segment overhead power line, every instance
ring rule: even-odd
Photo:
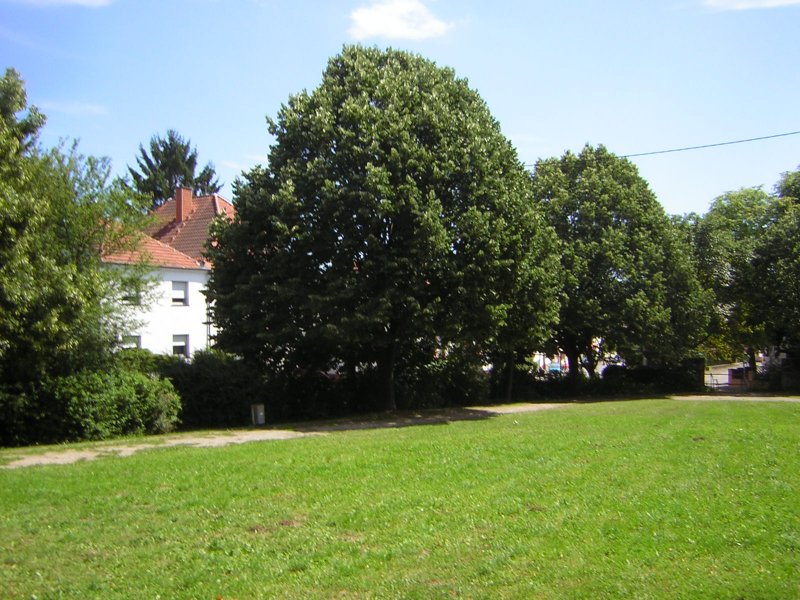
[[[688,151],[730,145],[746,143],[789,136],[800,135],[800,131],[793,131],[784,133],[766,136],[738,140],[709,144],[684,147],[672,149],[622,155],[621,158],[629,158],[655,155]],[[535,163],[526,163],[522,166],[529,167],[534,167]]]
[[[623,158],[629,158],[680,152],[716,147],[730,145],[739,144],[770,139],[796,135],[800,134],[800,131],[794,131],[785,133],[739,140],[716,143],[671,149],[622,155]]]

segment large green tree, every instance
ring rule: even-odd
[[[418,56],[398,51],[348,47],[330,61],[319,88],[292,96],[268,127],[276,139],[266,167],[256,167],[235,185],[237,216],[230,225],[219,224],[210,254],[215,266],[209,287],[221,346],[273,371],[343,370],[351,374],[376,368],[380,381],[380,406],[395,408],[395,379],[411,350],[425,348],[430,359],[456,351],[480,357],[491,351],[508,356],[544,337],[555,315],[555,237],[534,209],[528,178],[515,153],[480,97],[452,72]],[[510,333],[517,324],[525,327],[524,335]]]
[[[3,145],[0,149],[0,165],[7,168],[21,156],[32,148],[36,141],[39,129],[44,125],[45,117],[35,106],[27,107],[27,97],[23,82],[20,75],[15,69],[8,68],[0,82],[0,139]],[[26,114],[20,116],[20,113],[27,110]]]
[[[578,378],[583,368],[593,377],[598,362],[605,356],[618,354],[629,363],[652,362],[672,362],[682,357],[695,345],[705,328],[707,299],[698,283],[688,246],[632,163],[609,152],[603,147],[586,147],[578,154],[568,152],[560,158],[541,160],[536,164],[533,181],[536,196],[562,241],[561,267],[564,277],[563,297],[559,322],[552,344],[568,356],[571,377]]]
[[[206,195],[218,192],[221,188],[212,163],[208,163],[197,174],[198,160],[197,150],[191,146],[190,141],[183,138],[174,130],[169,129],[165,138],[154,134],[149,143],[149,152],[141,144],[136,160],[138,168],[128,167],[136,191],[152,198],[153,206],[159,206],[171,198],[176,188],[180,186],[191,188],[195,195]]]
[[[25,114],[26,104],[23,84],[17,74],[8,74],[0,83],[0,106],[7,107],[0,122],[0,148],[10,149],[0,167],[0,401],[26,394],[48,378],[69,374],[100,364],[115,344],[118,325],[125,317],[117,300],[133,286],[142,284],[141,272],[105,268],[101,262],[101,254],[123,248],[130,244],[142,218],[142,208],[119,181],[111,181],[108,161],[80,156],[75,149],[41,150],[33,141],[44,118],[33,108]]]
[[[701,278],[714,295],[715,309],[710,329],[710,336],[703,345],[707,354],[717,360],[739,361],[746,350],[752,363],[755,367],[755,348],[765,345],[763,327],[753,313],[756,296],[753,292],[754,281],[751,266],[756,246],[771,218],[773,198],[759,188],[746,188],[725,193],[714,200],[706,214],[697,220],[694,229],[694,246]]]
[[[754,245],[750,263],[751,269],[749,280],[751,284],[748,296],[752,303],[751,318],[756,325],[763,327],[767,342],[788,353],[796,361],[795,370],[800,366],[800,207],[792,196],[773,200],[761,234]]]
[[[800,167],[794,171],[784,172],[776,185],[776,191],[778,196],[784,198],[791,198],[796,202],[800,202]]]

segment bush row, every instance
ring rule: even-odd
[[[275,422],[340,417],[374,410],[382,403],[375,391],[380,389],[376,369],[360,368],[353,374],[310,372],[284,373],[265,380],[255,377],[244,361],[222,352],[213,350],[196,352],[190,363],[178,357],[156,355],[140,350],[130,350],[122,353],[126,368],[168,379],[180,396],[182,406],[180,427],[186,429],[245,426],[251,422],[251,404],[264,404],[268,421]],[[463,405],[465,401],[478,402],[489,396],[489,379],[479,367],[454,355],[427,365],[420,365],[397,375],[398,407],[411,409]]]
[[[376,370],[364,367],[350,374],[298,373],[260,381],[242,360],[216,350],[197,352],[189,363],[180,357],[157,355],[141,350],[124,350],[115,356],[112,366],[102,371],[84,371],[49,381],[29,390],[0,389],[0,443],[6,445],[104,439],[120,435],[163,433],[179,427],[186,429],[246,426],[251,422],[251,404],[264,404],[269,422],[331,418],[367,412],[381,405]],[[505,375],[484,370],[476,359],[453,354],[435,361],[421,362],[397,375],[396,388],[398,409],[418,409],[483,403],[503,399]],[[599,379],[574,381],[561,377],[541,377],[522,371],[515,372],[513,398],[530,400],[582,396],[603,396],[694,391],[702,388],[702,364],[665,368],[608,366]]]
[[[679,365],[655,366],[635,366],[609,365],[603,369],[601,376],[592,379],[582,376],[573,381],[567,375],[555,374],[539,375],[525,372],[515,375],[514,394],[515,399],[539,400],[553,398],[629,396],[648,394],[666,394],[704,391],[704,361],[691,360]],[[493,390],[499,387],[495,380]]]
[[[353,369],[349,374],[339,373],[304,372],[258,380],[243,361],[217,351],[197,352],[190,363],[168,357],[152,357],[159,375],[169,378],[182,398],[182,426],[186,428],[243,426],[250,424],[250,404],[264,404],[268,422],[333,418],[374,411],[380,406],[378,374],[374,368]],[[607,367],[601,377],[592,380],[581,378],[576,382],[563,377],[538,377],[525,371],[515,374],[513,399],[540,400],[559,397],[612,396],[699,391],[703,389],[703,362],[692,361],[678,366],[656,367]],[[435,361],[412,363],[413,367],[396,373],[397,405],[399,409],[421,409],[484,403],[503,399],[505,382],[502,373],[486,372],[476,358],[453,353]]]
[[[115,364],[103,370],[86,370],[62,377],[46,379],[27,389],[0,388],[0,443],[5,446],[83,440],[99,440],[123,435],[164,433],[173,430],[177,424],[180,410],[180,399],[170,382],[154,375],[127,370]]]

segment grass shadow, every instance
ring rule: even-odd
[[[482,420],[497,417],[500,413],[481,408],[453,407],[449,408],[414,410],[401,410],[388,413],[374,413],[330,420],[295,423],[285,426],[292,430],[305,433],[318,433],[339,431],[400,428],[424,425],[445,425],[453,422]]]

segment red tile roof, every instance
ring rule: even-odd
[[[210,196],[192,197],[183,221],[179,223],[176,218],[176,208],[177,200],[173,198],[154,210],[155,221],[146,231],[149,235],[187,255],[204,262],[203,254],[205,250],[205,245],[209,237],[209,227],[213,219],[218,215],[222,214],[231,220],[236,212],[232,204],[220,196],[215,194]]]
[[[128,265],[144,263],[159,267],[164,267],[193,269],[208,268],[206,263],[197,260],[147,235],[143,235],[135,250],[117,252],[103,257],[103,261],[107,263]]]
[[[210,263],[204,259],[205,244],[209,238],[209,227],[214,218],[221,214],[232,220],[235,214],[235,208],[231,203],[216,194],[190,198],[190,190],[183,190],[188,201],[181,223],[177,221],[177,192],[175,197],[153,211],[154,221],[146,230],[135,250],[115,253],[103,257],[104,262],[120,264],[134,264],[146,262],[154,266],[180,268],[210,268]]]

